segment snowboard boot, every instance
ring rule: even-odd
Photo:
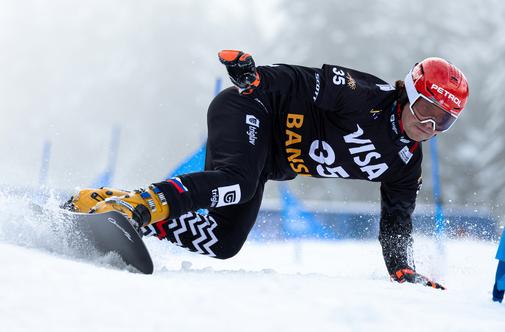
[[[62,208],[75,212],[89,213],[92,208],[99,202],[104,201],[106,198],[116,196],[122,196],[128,194],[127,191],[104,187],[97,189],[84,189],[80,190],[77,194],[71,197],[68,201],[63,204]]]
[[[130,220],[134,220],[138,225],[138,227],[142,227],[167,219],[169,216],[169,206],[163,193],[155,186],[151,185],[147,190],[141,189],[132,191],[120,196],[115,196],[109,197],[104,200],[97,203],[90,211],[90,213],[102,213],[110,211],[117,211],[127,216]]]
[[[169,215],[169,206],[163,193],[156,187],[156,186],[152,185],[146,190],[141,189],[130,192],[111,188],[89,189],[83,189],[76,195],[72,197],[61,207],[74,212],[89,213],[102,213],[110,211],[117,211],[125,215],[134,222],[137,229],[143,226],[165,220]]]

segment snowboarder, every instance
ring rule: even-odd
[[[201,254],[223,259],[230,258],[239,252],[255,222],[262,198],[266,180],[290,180],[298,175],[325,178],[359,179],[380,182],[381,210],[379,239],[389,276],[395,281],[417,283],[440,289],[445,287],[416,272],[412,252],[412,215],[421,181],[422,142],[450,129],[464,109],[469,93],[467,80],[458,68],[441,58],[428,58],[413,66],[404,81],[400,80],[393,86],[372,75],[340,66],[324,65],[320,69],[291,65],[256,66],[251,55],[236,50],[223,50],[217,56],[226,67],[234,87],[227,88],[214,98],[208,109],[208,135],[205,171],[185,174],[131,192],[107,188],[82,190],[67,202],[66,207],[81,212],[98,213],[117,210],[127,215],[144,235],[154,235]],[[195,211],[201,208],[209,209],[206,216]]]

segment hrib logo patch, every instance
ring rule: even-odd
[[[217,187],[218,193],[217,203],[216,207],[220,207],[239,203],[239,202],[241,198],[241,192],[239,184],[229,186],[221,187]]]

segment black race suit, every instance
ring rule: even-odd
[[[404,135],[399,119],[398,92],[390,85],[374,76],[339,66],[325,65],[320,69],[289,65],[259,66],[261,84],[252,95],[239,95],[235,88],[229,88],[220,93],[211,103],[208,112],[208,136],[205,172],[186,174],[155,184],[165,194],[170,206],[169,219],[150,226],[144,230],[145,234],[153,234],[193,251],[219,258],[230,258],[240,250],[255,222],[262,198],[264,185],[267,180],[289,180],[299,175],[329,178],[359,179],[381,183],[381,214],[379,239],[382,246],[386,265],[390,274],[401,268],[414,268],[411,252],[412,215],[421,181],[421,146]],[[208,216],[194,211],[203,208],[209,209]]]

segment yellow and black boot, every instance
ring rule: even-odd
[[[155,186],[151,185],[147,190],[141,189],[129,192],[121,196],[115,196],[109,197],[104,200],[97,203],[90,211],[90,213],[102,213],[110,211],[117,211],[125,215],[131,220],[136,221],[138,228],[167,219],[169,215],[169,206],[163,193]]]
[[[120,190],[112,188],[103,187],[98,189],[84,189],[80,190],[77,194],[71,197],[68,201],[63,204],[62,208],[75,212],[89,213],[94,206],[98,203],[105,200],[107,198],[115,196],[123,196],[129,193],[128,191]]]

